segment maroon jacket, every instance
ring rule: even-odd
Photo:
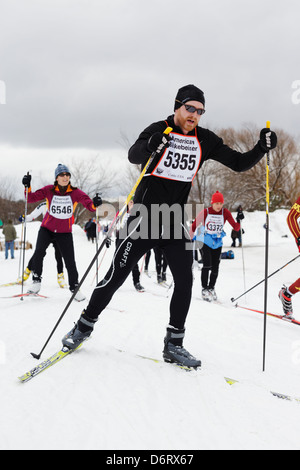
[[[48,185],[32,193],[29,187],[28,196],[28,203],[34,203],[46,199],[47,207],[47,211],[43,219],[41,226],[44,227],[53,232],[64,233],[72,232],[72,226],[74,222],[74,212],[78,203],[81,203],[85,208],[93,213],[96,209],[92,201],[89,196],[79,189],[73,188],[69,184],[65,193],[60,193],[58,186]]]

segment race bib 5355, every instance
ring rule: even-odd
[[[173,133],[169,134],[173,137],[169,147],[165,151],[157,165],[151,174],[154,176],[185,182],[192,182],[198,170],[200,164],[202,152],[200,144],[196,136],[189,136]]]

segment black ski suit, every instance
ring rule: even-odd
[[[170,305],[170,315],[169,324],[178,329],[183,329],[191,301],[193,277],[192,272],[193,252],[188,230],[185,225],[184,206],[187,202],[193,179],[199,169],[206,160],[213,159],[238,172],[246,171],[252,167],[263,157],[264,153],[258,144],[249,152],[241,153],[231,149],[223,143],[222,139],[212,132],[198,126],[188,135],[184,135],[179,127],[175,127],[174,114],[165,120],[152,124],[143,131],[135,143],[130,149],[128,157],[130,162],[144,167],[150,156],[147,144],[150,137],[156,132],[163,132],[169,125],[173,130],[171,134],[173,138],[169,147],[155,157],[152,163],[147,170],[135,193],[134,204],[126,225],[123,230],[120,243],[115,251],[111,267],[105,277],[95,288],[85,313],[91,320],[96,320],[101,312],[107,305],[116,291],[123,283],[141,257],[148,251],[157,246],[162,247],[174,280],[174,289]],[[162,217],[157,217],[157,208],[163,206],[169,208],[175,207],[175,214],[168,219]]]

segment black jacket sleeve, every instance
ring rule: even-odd
[[[156,132],[163,132],[167,126],[165,121],[160,121],[149,126],[140,134],[136,142],[132,146],[129,150],[128,157],[130,163],[136,164],[140,164],[144,166],[148,160],[151,154],[151,151],[149,151],[147,146],[149,138]]]
[[[223,140],[211,131],[207,131],[208,133],[208,141],[209,141],[207,154],[205,159],[212,159],[228,167],[234,171],[239,172],[243,172],[248,170],[260,161],[264,154],[259,144],[257,143],[252,150],[243,153],[232,149],[224,144]]]

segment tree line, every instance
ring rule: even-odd
[[[190,202],[201,202],[206,206],[210,204],[210,197],[217,190],[223,193],[228,210],[236,210],[237,206],[241,204],[244,210],[250,211],[259,210],[265,210],[266,204],[266,158],[264,158],[251,169],[242,173],[237,173],[217,162],[211,161],[206,162],[196,176],[190,196]],[[274,129],[277,135],[278,141],[277,147],[270,152],[269,169],[270,212],[280,208],[289,208],[299,196],[300,190],[299,184],[300,178],[300,148],[294,137],[280,129]],[[231,128],[215,130],[217,134],[222,137],[225,144],[238,151],[245,152],[252,149],[258,140],[260,129],[251,124],[240,130],[236,130]]]

